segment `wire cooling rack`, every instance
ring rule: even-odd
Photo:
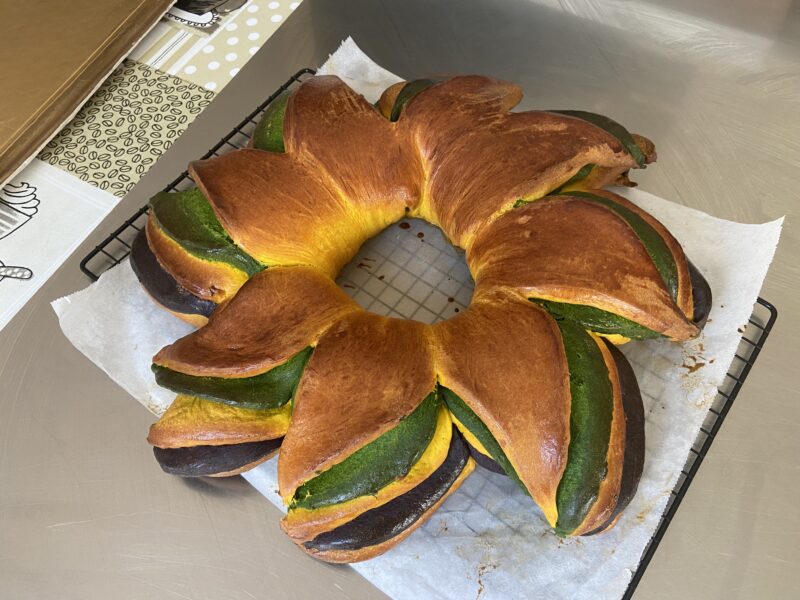
[[[119,264],[128,257],[133,241],[138,233],[145,225],[148,206],[143,206],[91,251],[80,263],[80,270],[95,282],[102,273]],[[248,115],[202,157],[204,159],[219,156],[228,152],[246,147],[256,126],[268,105],[283,92],[299,83],[306,78],[316,74],[314,69],[304,68],[294,74],[279,88],[252,112]],[[185,171],[163,189],[166,191],[182,191],[191,187],[195,184],[187,170]]]
[[[759,297],[744,332],[735,356],[724,381],[720,388],[686,462],[656,531],[645,550],[638,566],[622,599],[630,599],[656,551],[712,444],[762,349],[773,327],[778,315],[777,310],[771,303]]]
[[[422,221],[407,218],[366,243],[337,279],[339,284],[364,307],[380,314],[429,322],[447,318],[468,307],[472,294],[472,281],[458,251],[448,244],[438,229]],[[630,599],[667,530],[768,337],[777,318],[776,307],[759,297],[732,364],[695,442],[656,531],[645,550],[622,600]],[[93,280],[126,259],[134,239],[145,224],[148,210],[146,205],[137,211],[88,254],[80,264],[81,270]],[[297,72],[204,155],[204,159],[245,147],[266,107],[279,95],[315,73],[314,69],[306,68]],[[187,171],[183,173],[166,187],[164,191],[181,191],[194,185]]]

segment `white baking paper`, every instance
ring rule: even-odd
[[[683,345],[661,341],[635,342],[622,347],[636,371],[645,404],[647,437],[645,470],[635,498],[613,530],[597,537],[562,540],[553,535],[532,503],[506,478],[478,469],[421,528],[387,554],[352,567],[392,598],[407,600],[426,598],[529,598],[600,599],[621,597],[659,520],[708,409],[728,369],[778,243],[782,218],[759,226],[721,220],[635,189],[617,190],[661,220],[674,233],[711,285],[715,302],[702,338]],[[74,345],[156,415],[167,407],[173,396],[157,388],[149,371],[151,355],[189,330],[188,326],[151,303],[126,261],[84,290],[53,303],[64,332]],[[366,244],[339,279],[340,285],[371,311],[430,322],[453,314],[470,302],[471,282],[459,253],[450,247],[436,228],[418,221],[410,221],[407,229],[392,227]],[[351,39],[346,41],[320,71],[343,75],[351,86],[375,100],[380,89],[398,80],[365,57]],[[245,478],[278,507],[275,459],[245,474]],[[117,340],[131,340],[122,347]]]

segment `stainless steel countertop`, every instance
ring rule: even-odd
[[[427,72],[480,72],[516,81],[525,88],[527,107],[575,107],[606,113],[657,141],[659,163],[635,177],[646,190],[724,218],[757,223],[789,214],[783,240],[762,294],[782,311],[777,326],[640,585],[636,598],[800,598],[800,516],[796,499],[800,494],[800,405],[797,401],[798,275],[798,174],[800,159],[800,4],[787,0],[667,0],[649,3],[556,1],[306,0],[148,175],[0,335],[0,598],[136,599],[379,598],[383,595],[348,568],[321,564],[300,553],[278,529],[279,512],[239,478],[225,481],[185,481],[162,474],[144,440],[151,416],[65,341],[48,302],[88,284],[77,268],[80,258],[136,207],[163,186],[297,68],[321,63],[347,34],[384,67],[409,77]]]

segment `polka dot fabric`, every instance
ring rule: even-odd
[[[223,27],[212,35],[201,51],[196,54],[175,74],[180,77],[191,81],[209,90],[218,92],[229,82],[269,38],[285,19],[299,6],[300,2],[252,0]]]

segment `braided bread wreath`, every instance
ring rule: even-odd
[[[132,267],[155,301],[200,328],[158,352],[152,365],[158,384],[179,394],[148,436],[163,470],[183,476],[230,475],[248,470],[278,452],[279,493],[289,508],[282,528],[304,551],[329,562],[353,562],[377,556],[410,535],[478,465],[509,476],[536,503],[557,535],[590,535],[612,527],[635,492],[644,464],[644,420],[642,402],[632,368],[613,344],[663,336],[679,342],[696,336],[709,313],[710,288],[663,225],[628,200],[602,189],[607,184],[628,184],[627,171],[655,160],[653,144],[601,115],[575,111],[509,112],[523,97],[519,86],[478,75],[391,85],[374,107],[335,76],[314,77],[272,103],[247,148],[189,166],[197,189],[154,196],[147,227],[133,245]],[[464,249],[476,286],[471,307],[453,318],[433,325],[384,317],[363,310],[333,282],[337,273],[365,241],[400,218],[418,216],[440,227],[454,244]]]

